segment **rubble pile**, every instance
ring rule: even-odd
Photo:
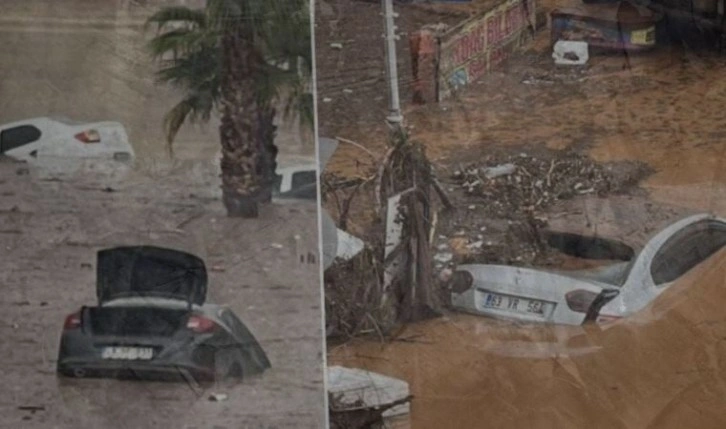
[[[568,199],[579,195],[594,194],[602,196],[622,190],[630,181],[624,180],[621,174],[614,172],[613,166],[599,164],[587,157],[572,151],[557,152],[557,156],[536,156],[525,153],[513,154],[501,156],[492,155],[482,162],[470,164],[454,172],[451,179],[468,196],[467,200],[473,203],[479,203],[485,215],[510,218],[513,214],[541,211],[557,200]]]
[[[629,162],[602,164],[573,150],[559,151],[539,149],[535,152],[513,151],[491,153],[479,162],[456,165],[446,186],[458,210],[438,228],[434,265],[439,273],[445,273],[448,267],[461,263],[496,263],[526,265],[549,265],[559,263],[559,256],[545,245],[540,232],[546,228],[556,202],[589,195],[603,196],[629,192],[652,171],[641,163]]]

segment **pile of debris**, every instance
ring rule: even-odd
[[[599,163],[573,150],[559,151],[538,149],[534,151],[501,151],[490,154],[480,162],[457,166],[446,186],[454,203],[459,209],[438,227],[437,253],[433,259],[438,272],[456,263],[494,263],[524,265],[556,265],[561,262],[556,252],[549,251],[540,232],[547,227],[554,203],[580,196],[596,195],[602,197],[612,194],[630,193],[642,179],[652,173],[648,167],[638,162]]]
[[[408,416],[410,412],[410,402],[413,398],[409,392],[409,386],[406,381],[361,369],[336,366],[329,366],[327,370],[328,374],[329,418],[331,429],[361,429],[386,428],[391,424],[408,422]]]
[[[622,166],[600,164],[589,158],[573,151],[563,151],[537,156],[522,152],[518,154],[498,155],[491,155],[482,162],[468,165],[454,172],[451,180],[464,191],[470,202],[481,204],[482,209],[487,216],[511,218],[513,214],[533,213],[544,210],[555,201],[571,198],[578,195],[595,194],[602,196],[627,190],[650,172],[641,165],[633,165],[625,175]]]

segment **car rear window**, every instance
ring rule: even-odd
[[[658,251],[654,257],[651,267],[651,274],[656,285],[663,285],[674,281],[717,252],[726,245],[726,225],[720,222],[708,220],[696,223],[683,229],[668,240]]]
[[[295,189],[306,185],[315,184],[317,179],[317,175],[316,171],[303,171],[301,172],[297,172],[292,175],[292,181],[291,185],[292,189]]]
[[[3,130],[0,134],[0,153],[6,152],[36,141],[40,139],[42,133],[39,129],[31,125],[23,125]]]

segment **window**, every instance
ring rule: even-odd
[[[661,285],[675,281],[696,266],[710,257],[726,245],[726,225],[716,221],[708,220],[695,223],[685,228],[670,238],[658,251],[654,257],[651,267],[651,274],[656,285]]]
[[[36,127],[28,125],[21,126],[15,127],[4,130],[0,134],[0,153],[6,152],[36,141],[40,139],[41,135],[41,131]]]
[[[311,183],[309,184],[294,188],[287,192],[281,194],[282,197],[299,199],[316,200],[317,198],[317,183]]]
[[[297,172],[292,175],[292,179],[291,188],[294,189],[307,185],[314,184],[317,182],[317,175],[316,171],[300,171],[302,172]]]

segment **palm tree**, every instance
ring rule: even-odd
[[[277,114],[276,106],[282,104],[285,117],[296,112],[304,124],[312,128],[313,118],[313,101],[309,86],[312,64],[309,4],[307,0],[207,0],[205,8],[169,7],[160,10],[148,19],[148,24],[157,26],[157,35],[148,43],[152,54],[162,65],[157,78],[180,89],[185,95],[165,116],[164,125],[168,147],[172,154],[174,140],[181,126],[188,121],[208,121],[214,113],[221,117],[220,134],[223,201],[229,216],[257,217],[258,203],[269,201],[275,174],[277,148],[274,143],[276,131],[274,120]]]

